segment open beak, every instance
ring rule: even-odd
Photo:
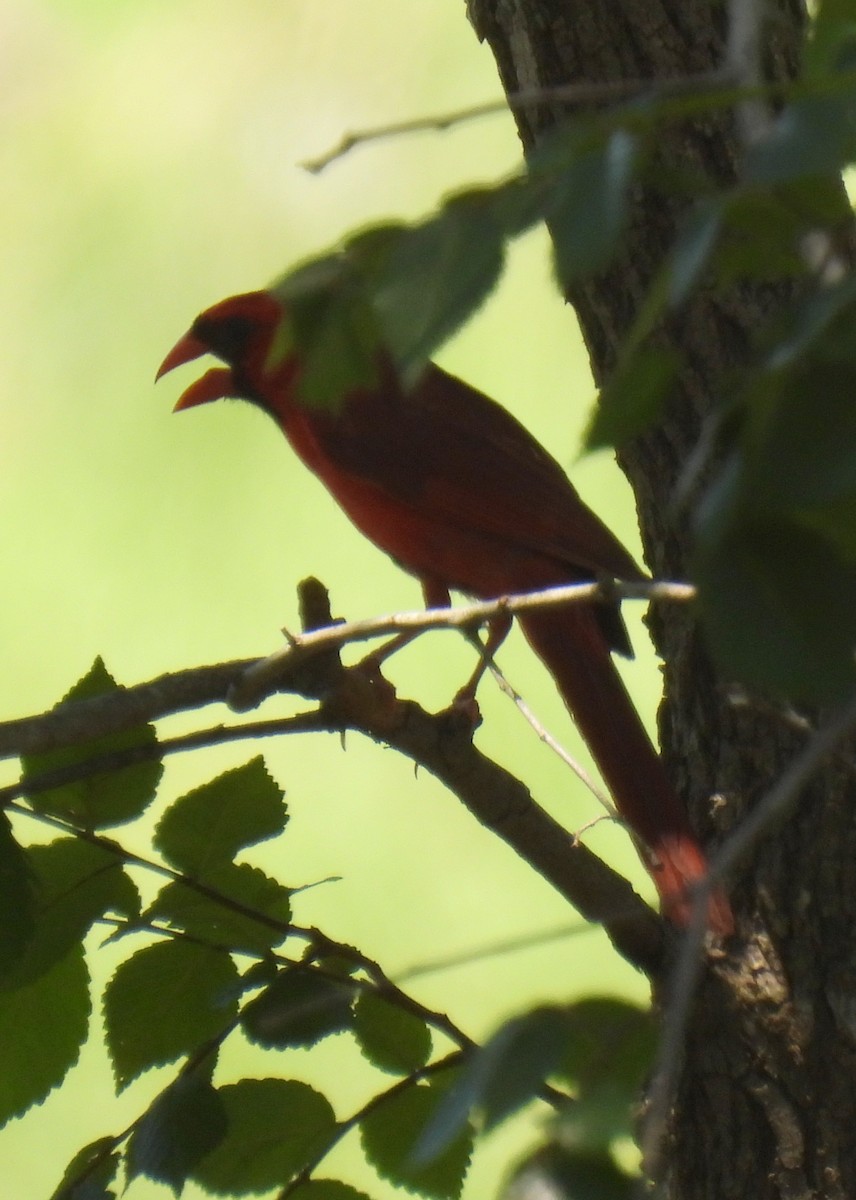
[[[175,405],[173,411],[180,411],[201,404],[236,395],[234,381],[231,368],[212,368],[187,388],[181,395]],[[209,348],[192,333],[188,333],[181,338],[167,355],[156,374],[156,382],[173,369],[195,360],[209,352]]]

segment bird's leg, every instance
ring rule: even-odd
[[[465,635],[477,649],[479,659],[476,667],[470,678],[456,694],[451,707],[460,712],[466,713],[474,729],[480,722],[481,718],[475,696],[482,677],[492,664],[494,656],[510,630],[512,618],[509,614],[500,613],[489,622],[487,639],[483,644],[476,630],[466,631]],[[422,585],[426,608],[449,607],[451,602],[448,587],[434,579],[422,579]]]
[[[475,698],[477,689],[485,672],[492,666],[494,656],[510,631],[513,617],[507,613],[502,613],[491,619],[488,625],[488,635],[484,644],[476,632],[469,633],[468,637],[478,650],[479,660],[470,678],[456,695],[454,702],[455,707],[475,706]]]
[[[380,668],[382,664],[419,635],[420,629],[400,633],[373,650],[356,665],[374,679],[382,679]],[[448,608],[451,602],[448,589],[435,581],[426,579],[421,582],[426,608]]]

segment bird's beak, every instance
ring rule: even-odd
[[[231,368],[212,368],[187,388],[181,395],[175,405],[173,411],[179,411],[215,400],[235,396],[235,387]],[[188,333],[181,338],[167,355],[157,372],[156,381],[174,369],[195,360],[209,352],[209,348],[192,333]]]

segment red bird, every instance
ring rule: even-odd
[[[270,292],[254,292],[227,299],[201,314],[164,360],[157,377],[209,352],[227,365],[209,370],[180,396],[176,410],[227,397],[246,399],[271,414],[302,461],[321,479],[350,519],[369,539],[420,580],[429,606],[448,604],[450,588],[484,599],[608,576],[631,581],[645,578],[630,555],[581,499],[558,464],[515,418],[489,398],[431,363],[413,390],[405,393],[390,361],[381,356],[379,384],[350,391],[335,410],[306,405],[295,388],[301,365],[294,354],[278,359],[270,351],[286,310]],[[611,659],[611,651],[632,654],[617,604],[599,602],[523,613],[517,618],[528,641],[547,667],[595,759],[622,816],[639,842],[668,918],[683,926],[691,916],[693,886],[706,875],[706,859]],[[716,891],[710,899],[708,926],[721,936],[731,933],[734,921],[726,898]]]

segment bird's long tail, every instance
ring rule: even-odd
[[[590,607],[574,607],[521,614],[519,619],[526,638],[550,672],[611,793],[619,813],[642,846],[643,857],[655,883],[666,917],[684,927],[692,916],[693,886],[705,877],[707,866],[705,855],[688,824],[686,813],[671,785],[614,664],[608,647]],[[708,928],[725,937],[733,931],[733,914],[723,891],[715,890],[709,899]]]

